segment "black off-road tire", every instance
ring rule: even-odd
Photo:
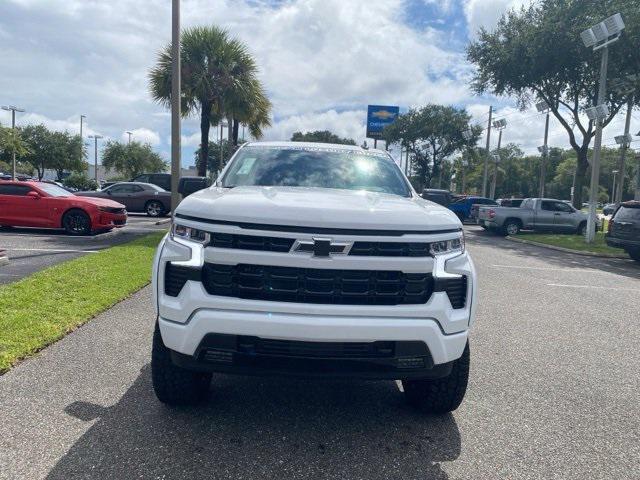
[[[462,356],[454,363],[451,373],[447,376],[439,379],[427,380],[402,380],[405,397],[409,404],[426,413],[439,414],[444,414],[456,410],[460,405],[465,395],[468,383],[470,360],[470,352],[468,342]]]
[[[157,322],[153,337],[151,368],[153,388],[158,400],[168,405],[174,406],[181,405],[192,405],[200,402],[206,398],[211,380],[212,374],[191,371],[175,366],[171,360],[170,351],[163,342]]]
[[[92,231],[91,224],[91,220],[88,214],[86,214],[83,210],[77,209],[71,209],[65,213],[62,219],[62,226],[69,235],[77,236],[90,234]]]

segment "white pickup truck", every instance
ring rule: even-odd
[[[560,200],[541,198],[528,198],[523,200],[519,208],[491,206],[480,206],[478,212],[478,223],[487,229],[499,231],[506,235],[516,235],[521,230],[545,231],[563,233],[574,233],[584,235],[586,231],[588,215],[576,209],[568,203]]]
[[[475,268],[465,246],[461,222],[450,210],[419,197],[387,152],[351,146],[284,142],[245,143],[236,153],[215,184],[186,198],[175,211],[171,231],[161,242],[154,261],[153,282],[157,319],[152,350],[152,380],[157,399],[168,404],[192,403],[206,397],[213,372],[259,375],[288,375],[401,380],[407,401],[429,412],[442,413],[457,409],[466,391],[470,360],[468,333],[474,318],[477,288]]]

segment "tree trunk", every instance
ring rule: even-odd
[[[586,173],[589,166],[588,159],[588,146],[577,150],[577,164],[575,176],[575,184],[573,202],[573,207],[579,210],[582,208],[583,198],[583,190],[586,180]]]
[[[234,118],[233,123],[233,143],[236,147],[238,145],[239,127],[240,125],[238,120]]]
[[[210,120],[211,108],[211,104],[203,103],[202,105],[201,120],[200,124],[201,132],[200,157],[197,167],[198,172],[198,176],[206,176],[209,148],[209,134],[211,122]]]

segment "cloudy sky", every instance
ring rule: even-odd
[[[182,26],[218,24],[248,44],[260,67],[260,74],[273,104],[273,127],[266,132],[266,139],[289,139],[293,131],[325,129],[363,142],[367,104],[397,105],[406,108],[432,102],[465,106],[477,122],[486,123],[489,104],[497,108],[497,118],[504,116],[509,122],[502,141],[519,143],[530,154],[542,143],[544,119],[534,111],[519,112],[510,98],[476,97],[468,88],[472,67],[465,62],[464,47],[480,26],[492,28],[505,10],[529,2],[520,0],[182,0]],[[0,0],[0,48],[3,70],[0,79],[0,104],[14,104],[27,110],[18,116],[18,124],[43,123],[55,129],[79,132],[79,114],[86,114],[85,135],[97,133],[113,139],[126,139],[125,131],[132,131],[136,140],[148,142],[169,159],[170,117],[166,110],[152,101],[148,93],[147,72],[155,61],[157,52],[170,40],[170,0]],[[183,164],[193,164],[193,152],[199,143],[198,122],[196,118],[183,121]],[[553,146],[567,147],[566,134],[552,117],[549,142]],[[613,144],[613,136],[621,133],[623,118],[605,130],[603,144]],[[633,133],[640,129],[640,116],[636,113],[632,121]],[[0,124],[10,124],[8,112],[0,111]]]

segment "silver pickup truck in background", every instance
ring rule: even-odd
[[[478,213],[478,223],[486,229],[499,231],[506,235],[515,235],[521,230],[547,231],[549,232],[585,234],[588,215],[576,209],[569,204],[560,200],[541,198],[526,198],[519,208],[491,206],[480,206]]]

